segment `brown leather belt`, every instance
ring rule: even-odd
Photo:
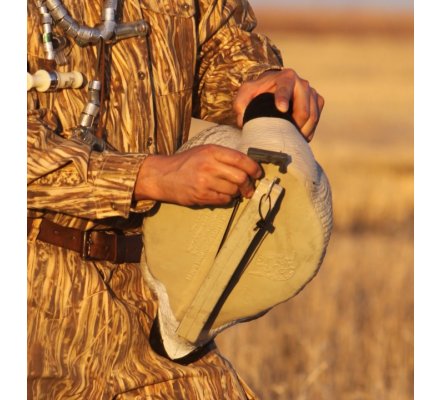
[[[84,260],[94,260],[109,261],[116,264],[123,263],[140,263],[142,247],[142,235],[140,234],[127,236],[122,234],[110,233],[94,230],[83,231],[78,229],[65,227],[48,220],[43,219],[37,236],[37,240],[78,252]],[[33,219],[28,218],[28,228]]]

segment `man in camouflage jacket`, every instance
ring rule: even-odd
[[[60,228],[71,228],[71,232],[98,231],[130,235],[139,233],[144,213],[161,200],[184,204],[225,204],[238,193],[249,197],[253,190],[251,180],[260,174],[258,164],[232,150],[209,146],[174,155],[175,150],[187,139],[191,116],[221,123],[240,125],[243,111],[252,98],[264,91],[275,92],[279,109],[291,97],[295,98],[294,118],[306,138],[312,138],[324,100],[291,69],[283,69],[280,54],[267,38],[252,32],[256,21],[246,0],[201,1],[189,0],[126,0],[121,3],[120,17],[123,22],[145,19],[151,28],[149,35],[122,40],[111,45],[107,55],[105,103],[101,111],[109,150],[102,152],[94,151],[86,144],[70,139],[87,98],[87,88],[69,89],[46,93],[28,92],[28,397],[50,399],[246,399],[255,397],[212,343],[199,355],[186,362],[173,362],[151,349],[150,333],[157,309],[156,300],[144,282],[136,262],[87,257],[58,243],[46,241],[40,231],[42,224],[51,224],[54,236]],[[35,1],[28,0],[28,72],[33,73],[39,69],[82,72],[86,78],[92,79],[97,57],[97,46],[80,47],[70,40],[63,50],[68,65],[57,65],[45,59],[41,37],[40,15]],[[92,26],[100,23],[102,4],[97,1],[67,0],[62,3],[77,21]],[[55,26],[52,32],[62,38],[64,32]]]

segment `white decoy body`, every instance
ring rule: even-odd
[[[330,185],[324,172],[316,161],[308,144],[293,124],[286,119],[270,117],[259,117],[247,121],[241,130],[228,126],[218,125],[203,131],[188,141],[179,151],[203,144],[216,144],[232,148],[246,153],[249,147],[285,153],[290,156],[286,174],[281,173],[277,165],[263,164],[265,175],[259,184],[252,199],[241,201],[226,238],[222,243],[224,234],[233,213],[233,205],[226,207],[186,207],[163,203],[158,210],[144,219],[144,253],[141,266],[146,281],[159,298],[158,321],[164,348],[171,359],[181,358],[209,341],[222,330],[236,323],[259,317],[276,305],[294,296],[316,275],[323,260],[332,229],[332,203]],[[258,205],[268,190],[272,190],[273,202],[270,206],[277,209],[272,216],[273,232],[265,232],[250,245],[255,235],[255,221],[259,220]],[[236,261],[247,247],[253,247],[241,263]]]

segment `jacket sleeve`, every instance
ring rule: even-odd
[[[256,25],[256,18],[247,0],[202,1],[198,4],[200,17],[198,26],[199,46],[199,61],[197,69],[196,84],[195,116],[220,123],[235,124],[235,116],[232,110],[232,103],[237,91],[243,82],[256,79],[259,75],[268,70],[280,70],[282,66],[282,60],[280,52],[265,36],[252,32]]]
[[[150,209],[155,202],[144,201],[134,205],[132,196],[137,175],[140,166],[146,155],[140,154],[121,153],[105,151],[101,153],[92,151],[86,144],[66,139],[56,133],[56,125],[49,112],[42,110],[36,110],[28,112],[27,160],[28,209],[49,210],[89,219],[98,219],[115,216],[128,217],[130,211],[141,212]]]
[[[87,219],[98,219],[110,217],[128,217],[130,211],[139,212],[147,211],[155,203],[150,201],[133,202],[132,195],[139,168],[147,154],[129,154],[106,151],[102,153],[91,151],[89,146],[69,139],[66,124],[61,124],[56,112],[54,97],[48,93],[38,93],[32,90],[27,93],[28,104],[27,149],[27,191],[28,209],[43,211],[47,210]],[[39,69],[56,69],[54,62],[46,61],[40,38],[42,31],[39,11],[34,2],[28,1],[27,26],[28,39],[27,46],[28,70],[33,72]],[[77,110],[71,113],[78,113],[78,103],[82,107],[84,99],[77,100],[76,94],[72,90],[72,97],[62,106]],[[81,63],[81,71],[87,75],[92,67],[92,63]],[[76,70],[79,64],[72,64],[68,68]]]

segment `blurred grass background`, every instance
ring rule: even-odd
[[[254,7],[259,23],[257,30],[268,35],[282,52],[285,65],[293,68],[325,97],[326,103],[312,146],[316,158],[324,168],[332,185],[334,206],[334,230],[324,262],[318,275],[298,296],[277,307],[261,319],[231,328],[218,337],[217,343],[224,355],[231,360],[238,372],[262,399],[329,400],[408,400],[413,398],[414,301],[413,288],[413,229],[414,205],[413,188],[413,27],[411,11],[386,11],[301,9],[277,11]]]

